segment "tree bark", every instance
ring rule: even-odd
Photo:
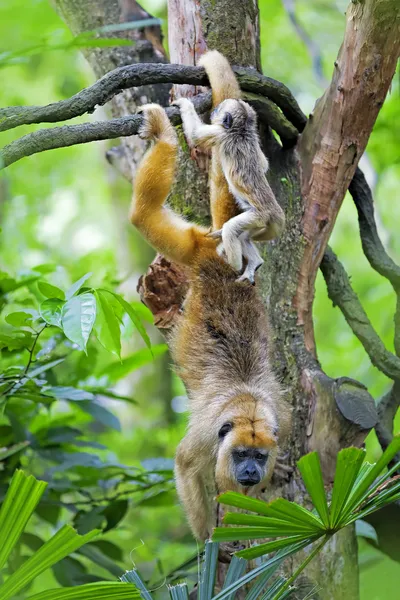
[[[318,450],[328,488],[334,474],[336,454],[344,446],[361,443],[374,420],[362,418],[373,399],[359,383],[348,379],[332,380],[322,370],[316,357],[311,314],[315,278],[340,206],[365,146],[393,76],[400,46],[398,0],[353,0],[348,11],[344,41],[337,60],[331,85],[317,104],[314,114],[305,127],[297,150],[279,145],[267,126],[261,124],[261,138],[270,163],[269,180],[277,198],[285,210],[287,226],[281,238],[264,246],[263,255],[266,263],[261,270],[258,283],[270,319],[275,343],[274,368],[287,392],[287,398],[293,406],[293,425],[289,444],[291,465],[307,451]],[[260,68],[258,6],[255,0],[169,0],[169,36],[172,61],[193,65],[207,47],[221,50],[235,65]],[[311,563],[302,579],[302,589],[314,589],[313,598],[319,597],[325,600],[355,600],[359,597],[357,551],[353,529],[348,528],[333,538],[316,560]],[[117,0],[56,0],[56,4],[74,33],[121,20],[129,13],[141,14],[137,3],[132,0],[118,4]],[[180,171],[170,201],[173,207],[191,218],[204,222],[208,221],[208,193],[205,175],[199,165],[189,159],[182,135]],[[111,68],[139,60],[165,60],[153,33],[137,30],[131,34],[135,45],[131,48],[88,49],[87,56],[97,75],[102,75]],[[138,101],[157,100],[166,105],[167,92],[149,86],[142,90],[125,91],[111,103],[116,117],[130,114]],[[268,500],[279,495],[303,503],[307,502],[299,474],[295,471],[288,482],[277,482],[268,493]],[[129,164],[133,167],[143,149],[136,141],[125,142]],[[155,290],[158,270],[166,278],[168,262],[152,270],[152,288],[147,278],[148,289]],[[185,279],[175,272],[171,279],[178,289],[184,289]],[[305,119],[291,120],[298,130],[304,129]],[[181,296],[175,291],[171,296],[172,303]],[[197,90],[185,88],[182,92],[192,94]],[[295,556],[292,568],[302,557]],[[163,303],[164,316],[168,310]]]

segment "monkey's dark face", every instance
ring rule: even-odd
[[[264,420],[253,421],[248,418],[241,417],[225,423],[221,426],[218,433],[219,447],[216,468],[216,482],[219,491],[234,490],[241,490],[240,486],[248,488],[264,483],[269,478],[271,467],[274,463],[277,450],[277,432],[275,427]]]
[[[232,457],[234,468],[234,474],[235,478],[239,484],[245,487],[250,487],[260,483],[265,475],[268,452],[264,449],[245,447],[240,447],[232,450]]]

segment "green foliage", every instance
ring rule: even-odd
[[[11,562],[11,554],[15,547],[46,488],[46,483],[17,470],[13,476],[0,511],[0,538],[2,542],[0,553],[0,596],[3,600],[14,599],[28,590],[31,584],[40,574],[61,561],[70,554],[77,551],[100,533],[95,530],[81,537],[71,526],[65,525],[60,529],[46,542],[39,545],[28,559],[23,561],[15,568],[4,569],[5,563]],[[40,594],[40,598],[44,597],[50,600],[60,600],[66,598],[88,600],[94,597],[99,597],[105,600],[117,600],[125,598],[134,598],[139,596],[135,587],[123,583],[98,583],[90,585],[84,585],[79,588],[66,589],[62,591],[56,589]],[[34,595],[30,599],[38,597]]]
[[[257,513],[258,515],[227,513],[224,518],[224,523],[241,527],[215,528],[213,541],[250,540],[268,538],[280,538],[238,552],[236,556],[248,559],[253,559],[298,543],[307,545],[321,538],[324,542],[339,530],[400,499],[400,479],[390,476],[400,468],[400,462],[391,467],[387,472],[382,473],[400,449],[400,436],[396,436],[377,463],[372,465],[365,462],[365,451],[357,448],[347,448],[340,451],[337,458],[335,478],[330,505],[326,496],[318,454],[314,452],[302,457],[298,462],[298,467],[303,479],[305,487],[314,505],[314,510],[309,510],[285,499],[280,498],[268,504],[233,492],[224,493],[218,497],[220,503]]]

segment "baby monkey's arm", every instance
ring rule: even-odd
[[[181,115],[184,133],[188,143],[191,147],[196,146],[201,146],[205,148],[211,148],[217,141],[221,133],[221,127],[218,125],[209,125],[202,122],[196,111],[192,102],[186,98],[181,98],[172,103],[180,108]]]

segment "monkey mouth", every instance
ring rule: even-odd
[[[246,487],[251,487],[258,484],[260,481],[260,479],[258,478],[253,478],[249,479],[238,479],[238,483],[243,486]]]

